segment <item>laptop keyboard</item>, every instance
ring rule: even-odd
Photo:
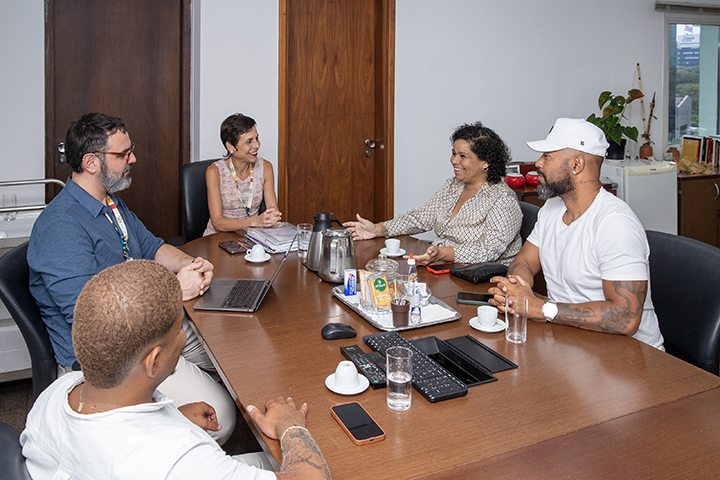
[[[266,280],[260,280],[238,279],[226,298],[222,305],[222,308],[238,308],[251,309],[260,294],[266,283]]]

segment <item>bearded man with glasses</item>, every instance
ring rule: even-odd
[[[189,300],[207,291],[213,278],[213,265],[204,258],[193,258],[150,233],[142,223],[115,194],[129,187],[132,181],[131,170],[137,159],[125,124],[120,118],[100,113],[87,113],[71,123],[64,142],[66,159],[73,172],[65,187],[48,205],[35,222],[30,239],[27,258],[30,269],[30,289],[39,307],[54,350],[59,376],[79,368],[72,343],[72,326],[76,299],[88,280],[107,267],[134,259],[154,260],[176,274],[182,289],[183,300]],[[211,372],[215,369],[186,318],[182,325],[188,338],[176,371],[157,388],[179,405],[203,400],[216,409],[220,428],[208,433],[221,444],[228,439],[235,426],[236,408],[227,391],[201,368]]]

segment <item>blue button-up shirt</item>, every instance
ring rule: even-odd
[[[71,333],[75,304],[78,296],[87,281],[95,274],[108,267],[125,261],[121,240],[119,236],[115,217],[108,206],[100,202],[69,178],[64,189],[48,205],[35,222],[30,238],[27,258],[30,269],[30,289],[39,307],[53,346],[56,359],[60,365],[69,366],[76,362]],[[153,260],[158,249],[163,243],[162,239],[153,236],[130,210],[122,200],[111,194],[127,228],[129,253],[131,258]],[[107,219],[106,212],[113,224]]]

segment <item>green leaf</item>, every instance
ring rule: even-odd
[[[630,139],[636,142],[637,142],[638,134],[639,133],[637,128],[635,127],[630,127],[626,126],[624,127],[623,128],[623,134]]]
[[[606,132],[606,136],[614,141],[615,143],[620,144],[622,139],[622,135],[623,131],[622,127],[618,124],[616,124]]]
[[[609,91],[605,91],[600,94],[598,101],[599,108],[602,110],[605,104],[612,96],[611,92]]]

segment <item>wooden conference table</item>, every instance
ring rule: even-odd
[[[414,391],[411,409],[398,413],[387,409],[384,389],[366,391],[351,398],[336,394],[325,388],[325,379],[343,358],[338,347],[357,344],[369,352],[361,337],[379,331],[331,296],[331,287],[301,265],[296,253],[291,254],[259,310],[252,315],[194,311],[192,300],[184,306],[242,412],[249,403],[264,408],[265,400],[283,395],[309,405],[308,426],[336,479],[471,478],[637,478],[716,477],[720,471],[720,378],[628,337],[591,332],[564,326],[528,321],[528,342],[518,346],[506,343],[503,333],[487,334],[472,329],[467,323],[474,315],[474,306],[456,304],[454,297],[458,290],[487,291],[489,284],[475,285],[450,275],[434,276],[419,267],[419,280],[427,282],[434,295],[463,314],[458,321],[401,332],[409,340],[435,335],[442,340],[469,334],[517,364],[519,368],[495,374],[499,381],[470,388],[467,396],[432,404]],[[237,239],[237,234],[218,234],[190,242],[181,248],[192,255],[205,257],[215,265],[215,277],[270,278],[282,257],[276,254],[267,264],[252,264],[217,247],[219,241]],[[331,405],[358,400],[386,432],[385,441],[356,447],[329,414]],[[358,332],[357,338],[328,341],[321,338],[320,330],[328,321],[351,324]],[[355,243],[356,264],[361,267],[378,254],[383,239]],[[250,422],[263,448],[281,462],[280,444],[261,435]],[[425,244],[410,237],[401,237],[401,247],[412,253],[422,253]]]

